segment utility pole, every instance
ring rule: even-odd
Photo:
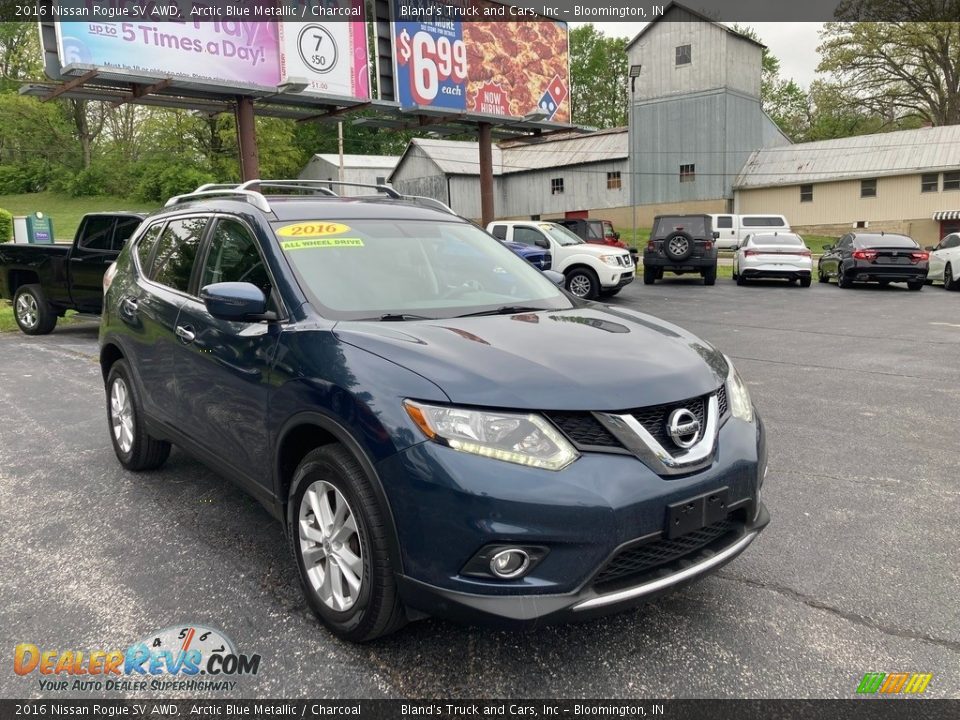
[[[341,183],[345,181],[344,154],[344,146],[343,125],[342,121],[337,122],[338,132],[338,140],[339,162],[339,170],[338,179]]]
[[[236,96],[236,119],[238,134],[238,141],[240,157],[241,175],[243,182],[259,178],[259,162],[255,126],[255,116],[253,98],[244,96]]]
[[[635,107],[635,89],[636,79],[640,74],[641,64],[630,65],[629,74],[631,84],[630,105],[628,113],[628,160],[630,176],[630,187],[633,241],[639,250],[641,249],[637,239],[637,213],[636,208],[639,182],[635,162],[635,145],[634,138],[636,131],[634,127],[636,122]]]
[[[494,187],[492,149],[492,124],[484,122],[480,122],[478,127],[479,133],[479,158],[481,213],[481,223],[484,228],[495,219],[494,198]]]

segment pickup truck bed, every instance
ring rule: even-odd
[[[36,335],[50,333],[56,325],[56,319],[71,309],[86,313],[100,314],[102,307],[102,276],[145,216],[139,213],[120,212],[91,214],[84,217],[72,244],[35,245],[0,243],[0,298],[13,301],[16,321],[23,332]]]

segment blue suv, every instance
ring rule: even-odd
[[[767,469],[763,425],[730,359],[689,333],[643,313],[575,299],[485,232],[442,208],[379,185],[370,197],[339,197],[303,181],[257,181],[234,187],[210,186],[177,198],[145,220],[107,275],[99,348],[111,438],[119,462],[132,472],[157,469],[176,445],[242,486],[282,522],[308,605],[336,635],[361,642],[392,632],[411,619],[431,615],[520,627],[621,611],[714,570],[744,551],[770,519],[758,495]]]

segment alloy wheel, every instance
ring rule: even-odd
[[[588,297],[591,291],[591,283],[588,277],[582,274],[578,274],[571,279],[568,288],[571,293],[580,298],[584,298]]]
[[[312,588],[327,607],[338,612],[348,611],[359,599],[363,581],[363,554],[355,515],[341,492],[327,481],[316,481],[309,486],[300,501],[299,518],[299,542],[305,572]]]
[[[669,240],[669,254],[679,257],[686,253],[689,247],[688,241],[684,237],[676,236]]]
[[[36,300],[33,295],[26,291],[17,299],[16,306],[16,316],[22,326],[29,329],[35,328],[39,321],[39,310]]]
[[[111,425],[117,444],[123,453],[129,453],[133,444],[133,410],[129,391],[123,378],[117,377],[111,386],[110,407]]]

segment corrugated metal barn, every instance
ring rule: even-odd
[[[368,184],[384,183],[398,162],[399,156],[385,156],[344,154],[344,181]],[[314,155],[300,174],[300,179],[325,180],[338,181],[340,155],[336,153],[323,153]],[[338,194],[347,195],[369,194],[369,190],[343,188],[338,190]]]
[[[627,145],[625,128],[585,134],[576,133],[502,142],[493,149],[494,189],[496,216],[502,218],[585,216],[599,213],[615,222],[628,210]],[[478,143],[431,139],[413,139],[390,177],[391,184],[403,193],[432,197],[448,204],[458,213],[470,218],[480,218]]]
[[[947,234],[960,230],[960,126],[943,126],[792,145],[784,148],[759,150],[752,153],[736,181],[736,209],[741,213],[776,212],[785,214],[794,227],[817,234],[838,235],[857,227],[906,232],[923,244],[934,243]]]
[[[672,2],[660,18],[646,26],[628,45],[629,65],[642,65],[630,103],[631,145],[636,179],[633,199],[640,208],[637,213],[646,224],[656,212],[727,212],[732,208],[733,182],[747,158],[756,148],[787,145],[790,141],[760,107],[762,45],[709,18]]]

